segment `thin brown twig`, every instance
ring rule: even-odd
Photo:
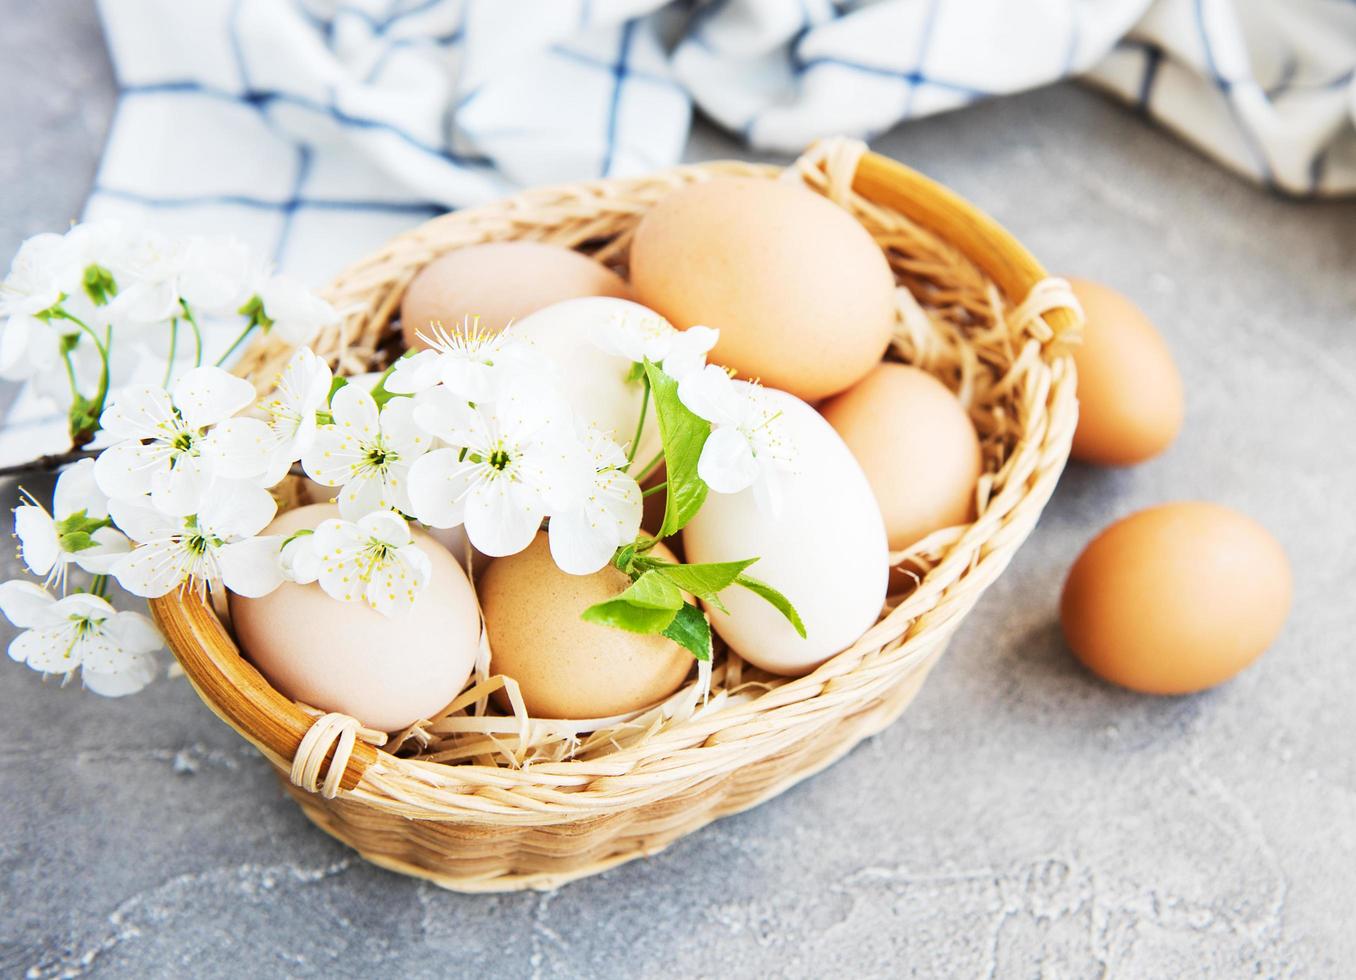
[[[0,467],[0,479],[55,472],[62,466],[82,460],[96,457],[101,450],[79,449],[56,454],[47,454],[27,462]]]

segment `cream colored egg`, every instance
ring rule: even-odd
[[[896,363],[883,363],[854,387],[822,404],[821,412],[844,440],[867,475],[885,517],[891,549],[904,549],[939,529],[974,520],[977,482],[982,470],[981,448],[974,426],[956,396],[936,378],[920,369]]]
[[[876,622],[887,592],[888,549],[885,525],[865,474],[837,433],[813,408],[788,393],[767,389],[767,394],[781,414],[787,435],[796,447],[795,472],[782,477],[780,514],[758,503],[752,489],[733,494],[709,494],[703,507],[682,533],[686,558],[691,564],[759,558],[748,572],[779,590],[795,605],[807,630],[804,640],[775,608],[746,589],[729,588],[721,596],[730,613],[707,609],[712,625],[733,650],[755,665],[777,674],[803,675],[852,644]]]
[[[668,195],[646,214],[636,229],[630,253],[631,280],[637,299],[663,314],[679,329],[701,324],[721,330],[710,361],[731,367],[741,375],[813,402],[846,389],[866,375],[882,359],[895,325],[895,279],[881,249],[864,227],[842,208],[802,186],[764,179],[721,178],[690,185]]]
[[[635,634],[585,621],[579,617],[587,607],[616,596],[630,584],[625,574],[609,566],[592,575],[578,576],[562,572],[551,558],[547,535],[542,533],[521,553],[495,560],[478,584],[491,648],[491,670],[516,679],[530,715],[541,718],[591,719],[609,717],[649,707],[681,687],[694,662],[691,654],[663,636]],[[673,557],[661,544],[655,550],[659,556],[673,561]]]
[[[436,322],[451,330],[469,316],[477,316],[482,327],[494,331],[549,305],[574,297],[601,296],[631,297],[630,287],[616,273],[579,252],[560,246],[528,241],[482,243],[457,249],[431,262],[415,276],[402,299],[402,328],[408,347],[426,347],[417,335]]]
[[[625,358],[604,352],[593,343],[596,329],[616,317],[656,317],[655,312],[630,301],[607,297],[590,297],[560,302],[523,319],[514,326],[513,334],[527,341],[551,366],[555,377],[576,415],[582,420],[596,425],[620,445],[628,447],[635,434],[643,398],[643,385],[627,378],[632,366]],[[651,404],[636,456],[643,462],[649,460],[660,448],[659,428]]]
[[[317,584],[286,583],[269,595],[256,599],[229,596],[232,624],[243,651],[281,694],[320,709],[351,715],[368,727],[391,732],[435,713],[450,703],[468,680],[478,649],[480,623],[475,596],[462,569],[440,545],[416,530],[415,541],[432,562],[432,580],[407,613],[389,618],[362,604],[343,603],[328,596]],[[312,505],[284,512],[264,533],[286,536],[339,515],[332,505]]]

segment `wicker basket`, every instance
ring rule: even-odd
[[[987,470],[978,487],[979,517],[971,526],[941,531],[894,560],[910,574],[908,590],[892,597],[879,622],[859,642],[806,677],[769,681],[763,693],[659,729],[638,746],[526,767],[441,763],[398,757],[371,745],[352,718],[314,715],[276,692],[244,658],[211,606],[186,593],[152,601],[153,613],[201,699],[272,761],[310,820],[376,864],[465,892],[551,887],[650,853],[720,817],[752,807],[823,768],[896,718],[917,692],[956,628],[1034,526],[1066,461],[1076,417],[1075,377],[1065,346],[1080,326],[1067,292],[1001,227],[940,185],[855,143],[835,140],[815,147],[790,170],[736,162],[700,164],[637,179],[618,179],[526,192],[499,203],[438,218],[396,239],[343,274],[328,293],[343,322],[314,346],[346,374],[379,367],[394,351],[392,320],[407,282],[424,264],[452,248],[489,240],[534,239],[579,248],[623,270],[630,233],[640,216],[672,188],[726,174],[801,180],[849,210],[873,234],[917,304],[903,294],[894,354],[941,376],[969,406],[983,443]],[[263,378],[288,352],[265,342],[249,352],[243,370]]]

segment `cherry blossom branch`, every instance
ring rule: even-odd
[[[85,459],[96,458],[102,450],[77,449],[57,454],[47,454],[27,462],[0,467],[0,479],[46,473],[51,473],[66,465]]]

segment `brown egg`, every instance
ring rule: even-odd
[[[1290,567],[1280,544],[1257,522],[1231,509],[1204,502],[1181,502],[1149,508],[1114,523],[1090,543],[1069,572],[1061,603],[1062,628],[1071,649],[1090,670],[1107,680],[1143,693],[1178,694],[1197,692],[1228,680],[1255,660],[1275,639],[1289,611],[1292,588]]]
[[[461,691],[473,667],[479,644],[479,616],[473,591],[461,567],[443,547],[417,530],[413,539],[431,560],[433,577],[407,613],[389,618],[362,604],[341,602],[328,596],[317,584],[286,583],[258,600],[229,595],[232,625],[246,656],[281,694],[323,710],[348,714],[370,727],[385,731],[398,730],[445,707]],[[296,508],[279,515],[264,533],[285,536],[339,515],[336,506],[321,504]]]
[[[666,316],[679,330],[696,324],[719,328],[721,337],[710,358],[742,374],[811,402],[846,389],[866,375],[885,353],[895,323],[894,278],[882,252],[862,226],[844,210],[807,189],[780,182],[746,178],[723,178],[688,186],[663,198],[640,222],[630,251],[631,284],[641,302]]]
[[[1183,385],[1169,349],[1143,312],[1123,295],[1103,285],[1084,280],[1070,279],[1075,293],[1084,309],[1086,320],[1084,341],[1072,351],[1078,374],[1079,418],[1073,441],[1072,456],[1085,462],[1114,466],[1135,465],[1163,452],[1174,440],[1181,428],[1184,412]]]
[[[479,594],[491,647],[491,672],[511,676],[519,683],[529,714],[542,718],[582,719],[608,717],[647,707],[672,694],[683,684],[694,662],[692,655],[663,636],[636,634],[584,621],[580,616],[586,607],[616,596],[630,584],[626,576],[610,566],[590,576],[572,576],[560,570],[551,557],[546,533],[541,533],[525,551],[495,560],[479,582]],[[660,545],[655,553],[672,561],[673,555]]]
[[[407,346],[417,348],[426,346],[415,334],[428,329],[430,322],[439,322],[449,330],[461,324],[466,316],[479,316],[481,327],[498,332],[509,323],[562,300],[590,296],[632,297],[628,284],[610,269],[572,249],[530,241],[476,244],[455,250],[436,259],[417,274],[405,292],[401,309],[402,328]]]
[[[822,404],[821,413],[844,440],[865,473],[881,509],[892,550],[900,550],[939,529],[972,521],[975,513],[975,488],[983,467],[980,444],[972,422],[952,392],[932,375],[913,367],[895,363],[882,363],[854,387]]]

